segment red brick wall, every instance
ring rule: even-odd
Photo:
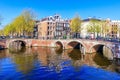
[[[34,46],[52,46],[53,43],[54,45],[54,41],[50,40],[32,40],[32,41],[31,45]]]

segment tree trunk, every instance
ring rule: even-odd
[[[77,38],[77,31],[76,33],[76,40]]]
[[[81,38],[81,33],[80,31],[79,38]]]
[[[98,40],[98,32],[97,34],[97,42]]]
[[[94,33],[93,40],[95,37],[95,31]]]

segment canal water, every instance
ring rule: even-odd
[[[62,50],[54,48],[38,47],[35,47],[31,48],[23,48],[19,50],[14,49],[10,50],[0,50],[0,80],[120,80],[120,60],[118,59],[116,59],[112,61],[110,61],[101,54],[99,53],[87,54],[85,55],[81,54],[79,50]]]

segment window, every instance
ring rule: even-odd
[[[48,29],[49,31],[49,27],[48,25]]]
[[[49,35],[49,31],[48,34],[46,35]]]

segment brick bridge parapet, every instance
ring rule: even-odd
[[[108,47],[112,52],[113,50],[113,45],[116,44],[112,42],[102,41],[91,40],[81,39],[72,39],[60,40],[62,39],[54,40],[47,40],[33,39],[7,39],[5,43],[3,44],[1,43],[0,45],[4,45],[6,47],[4,48],[9,48],[10,43],[14,42],[15,41],[22,41],[26,44],[24,45],[29,47],[34,46],[44,46],[53,47],[57,47],[58,44],[60,44],[60,46],[64,49],[68,49],[72,48],[79,43],[80,44],[84,47],[86,53],[89,53],[96,52],[98,46],[102,45]]]
[[[63,49],[69,49],[69,48],[73,48],[71,46],[68,45],[72,42],[77,42],[77,43],[80,43],[85,48],[85,51],[86,53],[93,53],[93,52],[96,52],[96,49],[94,49],[102,45],[105,46],[110,49],[111,51],[114,51],[112,50],[114,46],[115,43],[114,42],[108,42],[108,41],[96,41],[96,40],[86,40],[86,39],[70,39],[70,40],[56,40],[56,42],[61,42],[63,46]],[[94,47],[96,47],[94,48]],[[73,45],[74,46],[74,45]]]

